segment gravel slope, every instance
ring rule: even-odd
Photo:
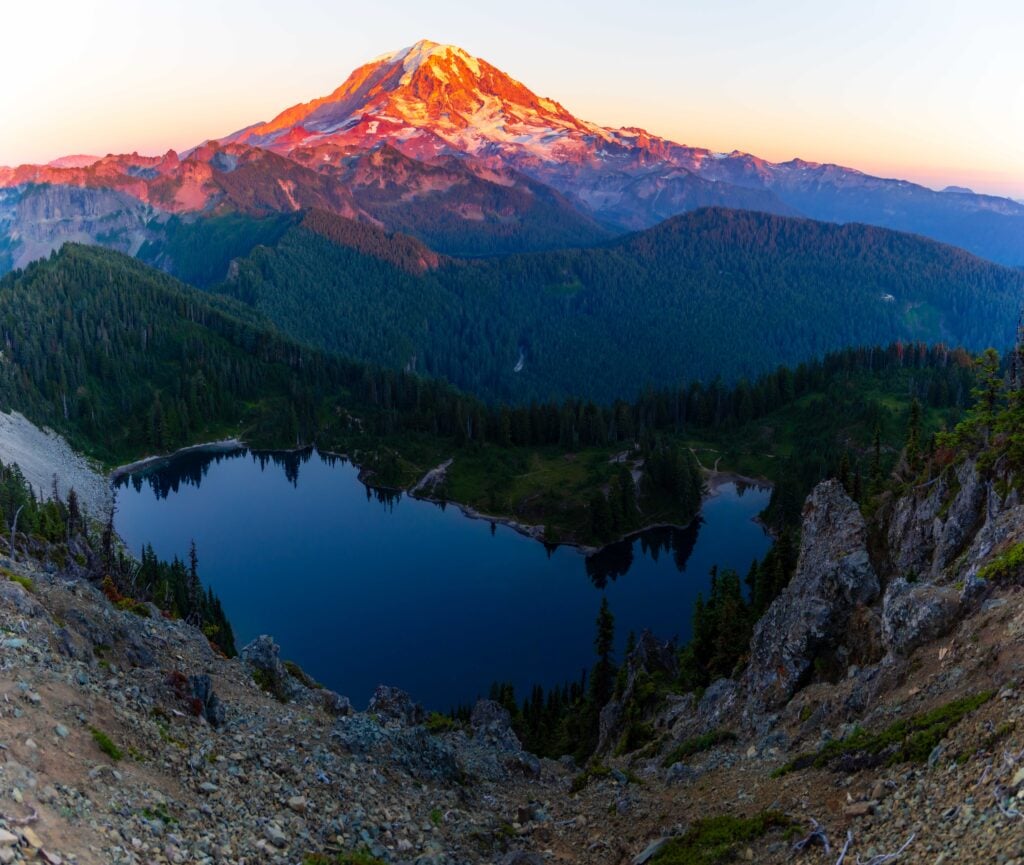
[[[107,512],[112,502],[111,488],[107,479],[82,456],[75,452],[64,438],[49,430],[40,429],[18,412],[7,414],[0,412],[0,460],[6,464],[17,463],[38,494],[48,498],[51,493],[54,475],[57,476],[60,494],[64,497],[70,488],[74,488],[84,506],[92,516],[99,518]]]

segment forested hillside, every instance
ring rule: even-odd
[[[791,369],[784,367],[729,388],[717,380],[646,391],[633,402],[600,403],[576,399],[519,406],[490,406],[442,383],[337,358],[280,336],[249,307],[202,293],[121,254],[70,244],[58,255],[0,279],[0,323],[4,344],[0,370],[0,409],[14,409],[67,435],[76,447],[111,464],[220,437],[237,434],[256,447],[287,448],[312,445],[353,455],[375,484],[406,488],[443,461],[454,460],[436,495],[546,528],[548,539],[601,543],[653,522],[686,522],[700,503],[694,453],[711,465],[767,476],[778,484],[772,519],[780,525],[790,522],[807,487],[846,461],[851,482],[859,472],[867,483],[877,431],[879,460],[885,462],[905,438],[913,398],[923,405],[922,435],[951,423],[969,398],[972,360],[965,352],[921,345],[849,350]],[[626,467],[642,472],[636,490],[628,485]]]
[[[427,429],[439,435],[451,435],[461,397],[446,386],[356,364],[302,346],[277,332],[246,306],[207,295],[126,256],[97,248],[66,245],[60,253],[0,279],[0,323],[4,348],[0,360],[0,409],[21,411],[34,421],[62,432],[81,450],[109,462],[170,450],[223,433],[243,433],[253,442],[282,447],[307,444],[332,431],[340,435],[353,427],[368,436],[405,429]],[[360,424],[352,426],[347,409],[360,409]]]
[[[645,386],[663,387],[692,379],[736,381],[785,364],[791,365],[846,346],[905,340],[943,341],[979,350],[989,345],[1008,348],[1024,290],[1024,274],[988,263],[961,251],[919,237],[858,225],[835,225],[748,212],[709,209],[675,218],[657,227],[601,247],[468,261],[446,260],[417,272],[402,264],[401,252],[366,254],[301,225],[290,229],[273,245],[256,247],[218,290],[249,303],[295,338],[353,358],[443,378],[485,399],[518,403],[570,396],[601,401],[635,397]],[[340,218],[322,215],[320,223]]]

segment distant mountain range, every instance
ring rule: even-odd
[[[159,239],[171,216],[266,215],[316,209],[416,236],[441,253],[469,256],[592,245],[702,207],[715,206],[840,222],[858,222],[922,234],[1005,264],[1024,265],[1024,203],[954,188],[938,192],[909,182],[872,177],[852,169],[797,160],[775,164],[741,152],[723,154],[671,142],[634,128],[610,129],[578,119],[559,103],[540,97],[502,71],[456,47],[424,41],[361,66],[335,92],[180,155],[69,156],[47,164],[0,168],[0,270],[22,265],[69,240],[99,243],[133,254]]]

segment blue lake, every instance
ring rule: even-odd
[[[272,634],[282,647],[282,657],[297,661],[309,674],[363,706],[378,683],[400,686],[431,709],[445,710],[486,693],[492,680],[511,681],[522,696],[537,682],[547,687],[576,678],[593,663],[594,622],[604,594],[614,615],[620,654],[628,632],[648,628],[661,637],[688,639],[696,594],[707,591],[711,566],[745,571],[768,550],[772,541],[753,518],[768,504],[769,490],[727,483],[704,506],[700,519],[685,530],[656,528],[587,558],[568,546],[552,550],[503,526],[465,517],[458,509],[367,490],[350,463],[315,453],[258,455],[244,450],[229,453],[189,452],[118,481],[116,528],[134,552],[150,542],[160,557],[186,557],[191,539],[197,543],[200,576],[221,598],[240,647],[260,633]]]

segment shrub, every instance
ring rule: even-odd
[[[459,725],[454,719],[448,715],[433,711],[429,715],[424,724],[427,731],[432,734],[437,735],[455,731],[459,728]]]
[[[978,573],[978,578],[995,582],[1004,582],[1019,578],[1024,572],[1024,541],[1014,545],[982,568]]]
[[[790,829],[794,824],[790,818],[779,812],[766,811],[749,818],[743,818],[727,815],[697,820],[682,836],[669,840],[652,858],[653,865],[715,865],[735,860],[739,845],[754,841],[775,829]]]
[[[591,781],[597,778],[606,777],[611,774],[611,769],[603,764],[593,763],[582,772],[575,776],[570,787],[570,793],[576,793],[581,791],[587,787]]]
[[[30,578],[14,572],[6,568],[0,568],[0,574],[11,581],[19,584],[28,592],[33,593],[36,591],[35,584]]]
[[[928,712],[895,722],[880,732],[872,734],[859,728],[845,739],[829,741],[819,751],[800,755],[774,772],[778,776],[806,768],[824,768],[837,761],[853,760],[866,765],[893,765],[906,762],[924,763],[939,743],[957,723],[990,700],[995,692],[987,691],[971,696],[962,698],[940,706]]]
[[[107,734],[92,726],[90,729],[93,738],[100,750],[114,761],[120,761],[124,755],[123,751],[113,742]]]
[[[663,766],[667,768],[693,755],[707,751],[719,745],[731,743],[737,740],[736,734],[730,731],[716,729],[702,735],[685,740],[669,752],[663,760]]]
[[[284,668],[291,676],[299,681],[303,686],[312,690],[318,690],[323,689],[323,685],[310,676],[294,661],[287,660],[283,662]]]

